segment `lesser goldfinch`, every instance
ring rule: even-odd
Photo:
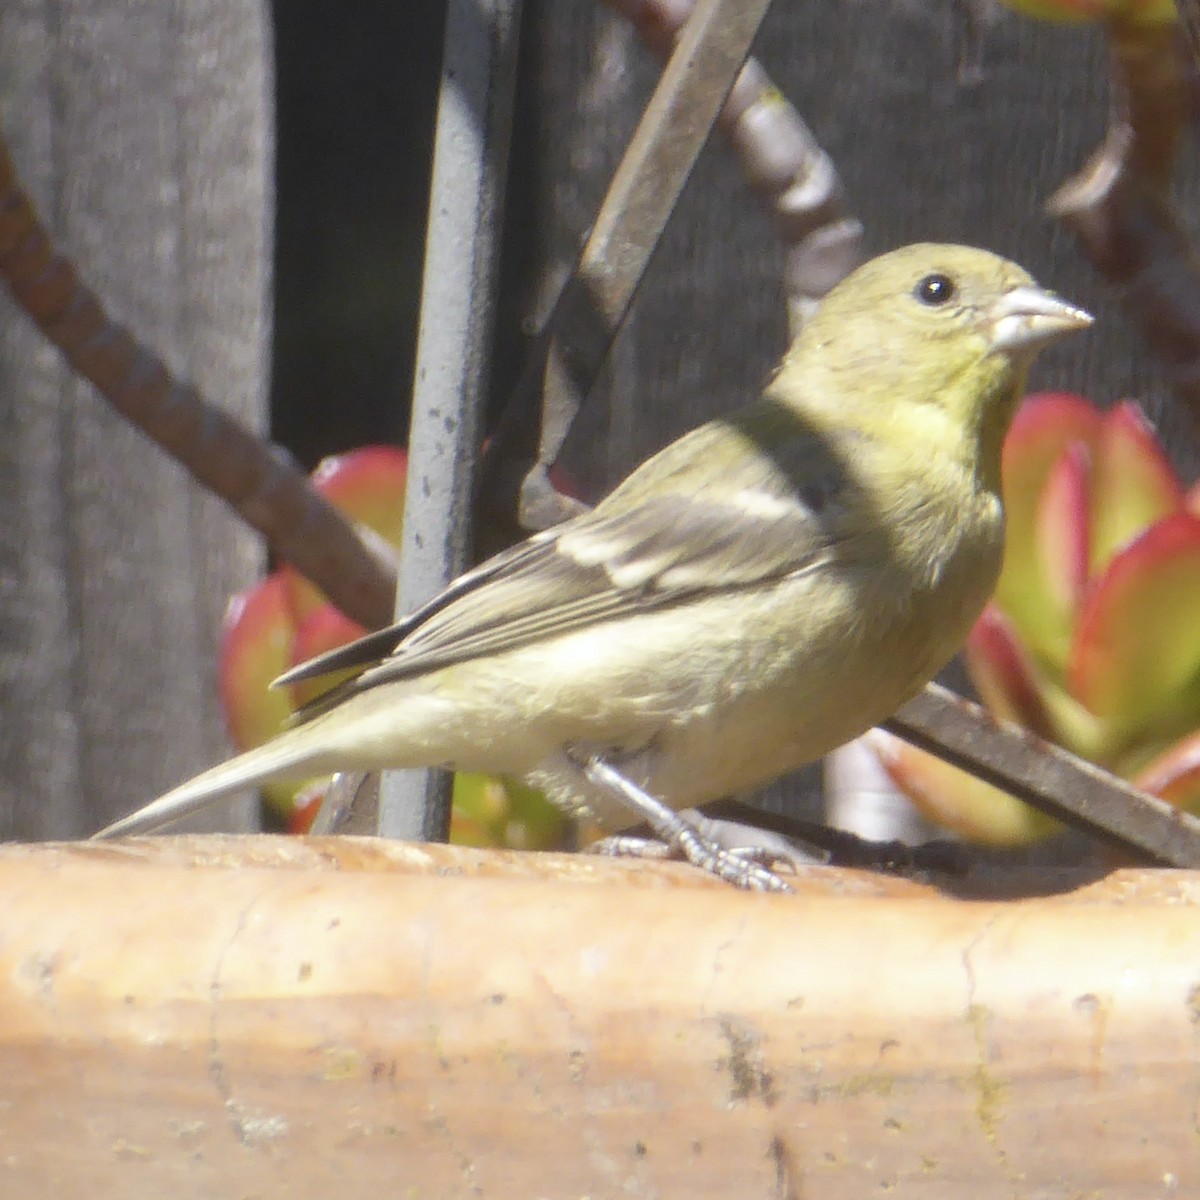
[[[1005,539],[1000,487],[1000,448],[1032,358],[1047,344],[1092,322],[1086,313],[1039,288],[1021,267],[985,251],[962,246],[917,244],[862,265],[827,295],[756,404],[698,427],[646,461],[594,509],[526,540],[466,573],[413,616],[290,673],[288,681],[353,666],[361,672],[303,709],[297,724],[269,742],[183,784],[97,836],[152,830],[231,792],[267,781],[354,768],[437,766],[520,777],[571,813],[616,830],[641,818],[622,791],[647,795],[676,810],[752,789],[827,752],[884,719],[920,688],[957,650],[996,584]]]

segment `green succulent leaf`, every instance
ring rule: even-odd
[[[1081,611],[1067,676],[1070,691],[1096,716],[1109,725],[1115,735],[1126,739],[1165,720],[1174,725],[1200,718],[1200,621],[1197,617],[1197,599],[1200,595],[1200,517],[1183,511],[1160,520],[1115,555],[1103,576],[1093,584]]]
[[[1094,455],[1089,572],[1096,576],[1106,568],[1113,555],[1149,526],[1166,516],[1183,508],[1185,501],[1184,489],[1150,423],[1139,405],[1126,401],[1107,413]]]
[[[453,806],[451,840],[457,843],[480,846],[500,846],[513,849],[551,849],[562,845],[565,829],[565,820],[561,812],[540,793],[514,780],[471,773],[459,772],[454,775],[452,802]]]
[[[1046,739],[1053,736],[1050,716],[1043,698],[1044,684],[1032,659],[1021,644],[1011,623],[997,605],[989,604],[973,628],[964,647],[964,659],[970,677],[983,702],[995,717],[1018,724]]]
[[[989,711],[1000,720],[1009,721],[1094,761],[1106,760],[1103,724],[1044,672],[1022,644],[1012,624],[998,607],[993,604],[987,607],[969,636],[964,649],[964,660],[972,682]]]
[[[1104,417],[1089,401],[1070,393],[1039,393],[1030,396],[1018,411],[1005,443],[1003,457],[1003,490],[1007,516],[1007,537],[1004,564],[995,600],[1015,626],[1019,636],[1040,662],[1058,676],[1066,662],[1067,646],[1061,610],[1048,609],[1046,599],[1052,588],[1045,574],[1046,560],[1054,562],[1045,527],[1049,514],[1041,516],[1042,535],[1039,540],[1039,518],[1045,486],[1069,447],[1077,445],[1092,451],[1100,441]],[[1065,535],[1077,548],[1081,534],[1076,528]],[[1068,560],[1077,564],[1077,549]]]
[[[1079,603],[1088,583],[1091,495],[1091,451],[1082,441],[1068,443],[1052,468],[1042,489],[1035,517],[1034,536],[1042,584],[1041,605],[1039,611],[1038,634],[1053,663],[1066,661]]]

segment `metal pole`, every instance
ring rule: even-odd
[[[517,0],[448,0],[441,88],[435,130],[434,155],[409,447],[409,469],[396,615],[403,616],[434,595],[465,567],[469,552],[471,495],[491,355],[497,264],[515,84],[521,1]],[[380,835],[406,839],[445,840],[449,826],[449,779],[444,771],[385,771],[381,783],[378,827]]]

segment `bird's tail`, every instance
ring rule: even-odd
[[[173,823],[219,799],[270,780],[302,779],[322,772],[323,766],[307,739],[295,736],[298,730],[285,732],[271,741],[220,764],[194,777],[132,813],[114,822],[93,835],[94,840],[148,832]]]

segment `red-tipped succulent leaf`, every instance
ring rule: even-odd
[[[284,825],[288,834],[299,835],[306,834],[310,831],[327,793],[332,777],[322,777],[302,786],[296,791],[289,806],[280,810],[284,819]]]
[[[1057,623],[1047,617],[1044,598],[1047,589],[1041,548],[1035,535],[1043,492],[1052,473],[1072,444],[1091,450],[1100,439],[1103,422],[1102,414],[1084,398],[1070,393],[1040,393],[1030,396],[1016,413],[1003,449],[1003,488],[1008,528],[1004,565],[996,592],[996,602],[1014,622],[1029,646],[1041,660],[1060,666],[1065,652]]]
[[[375,445],[324,458],[313,471],[312,480],[315,488],[357,525],[370,531],[388,544],[398,547],[402,536],[405,492],[407,477],[407,453],[401,448]],[[295,619],[299,624],[327,600],[320,591],[291,566],[282,569],[288,582],[289,594]]]
[[[288,697],[282,692],[269,690],[269,683],[289,667],[293,630],[285,582],[278,573],[274,573],[256,585],[234,596],[228,604],[221,628],[219,655],[219,681],[220,697],[230,736],[237,749],[244,750],[262,744],[282,728],[290,712]]]
[[[356,521],[367,525],[393,544],[399,544],[403,528],[404,501],[407,472],[407,452],[397,447],[375,445],[324,458],[312,472],[312,483],[331,503]]]
[[[269,688],[270,682],[289,667],[294,632],[286,582],[278,571],[230,600],[222,623],[218,663],[219,694],[231,740],[240,751],[262,744],[284,727],[292,711],[287,693]],[[293,783],[266,784],[262,790],[273,810],[288,814],[298,787]]]
[[[1042,587],[1039,630],[1046,643],[1051,661],[1060,662],[1067,657],[1077,608],[1088,582],[1091,505],[1091,450],[1083,442],[1075,441],[1066,446],[1052,467],[1043,486],[1035,514],[1033,534]]]
[[[1003,482],[1008,521],[1005,563],[995,600],[984,612],[966,642],[965,661],[982,698],[994,714],[1112,768],[1173,803],[1200,808],[1200,484],[1186,493],[1147,418],[1137,405],[1126,401],[1105,414],[1080,397],[1064,392],[1031,396],[1017,414],[1004,447]],[[925,815],[973,840],[998,845],[1026,842],[1054,826],[1022,803],[896,740],[873,736],[887,770]]]
[[[1195,683],[1200,670],[1200,517],[1182,511],[1160,520],[1117,554],[1089,594],[1081,612],[1067,677],[1071,692],[1098,717],[1112,725],[1115,733],[1126,736],[1146,727],[1168,712],[1173,724],[1187,717],[1180,705],[1195,705]]]
[[[1185,498],[1185,507],[1189,511],[1200,515],[1200,481],[1196,481],[1187,492]]]
[[[1044,687],[1036,666],[1020,642],[1011,623],[996,605],[989,604],[970,633],[964,651],[967,668],[983,702],[997,718],[1019,724],[1043,737],[1053,737],[1052,721],[1044,699]]]
[[[1091,498],[1092,513],[1089,570],[1093,575],[1101,572],[1116,553],[1149,526],[1184,507],[1185,493],[1148,419],[1138,404],[1126,401],[1105,414],[1102,432],[1094,452],[1094,482]]]

